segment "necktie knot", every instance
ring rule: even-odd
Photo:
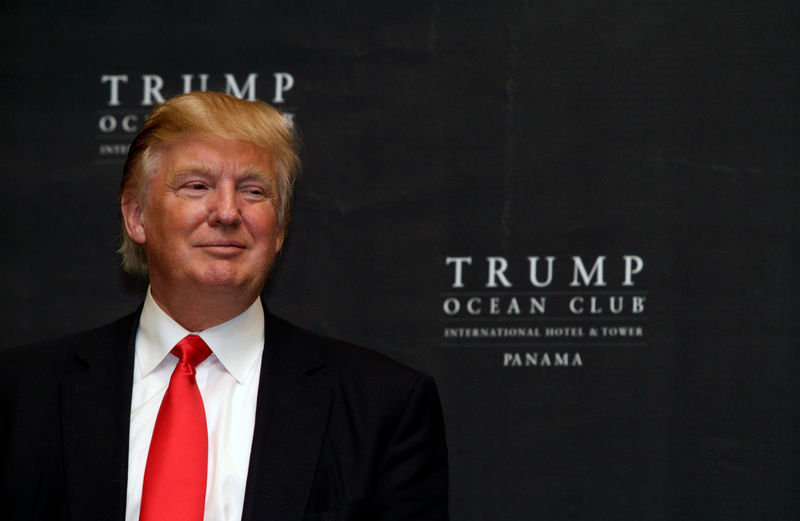
[[[177,343],[175,347],[171,350],[172,354],[179,358],[180,362],[187,364],[193,369],[207,358],[211,354],[211,350],[208,345],[204,342],[202,338],[197,335],[189,334]]]

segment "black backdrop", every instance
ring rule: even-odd
[[[125,148],[152,101],[184,91],[184,82],[271,101],[296,120],[304,138],[304,165],[290,238],[266,297],[273,312],[319,332],[373,347],[434,375],[441,389],[451,454],[452,516],[454,520],[603,519],[797,519],[799,511],[797,293],[800,8],[794,2],[628,2],[618,5],[583,0],[560,2],[407,2],[378,7],[371,2],[295,2],[292,7],[209,1],[203,8],[141,2],[66,8],[55,2],[7,2],[3,8],[1,228],[2,347],[96,326],[134,309],[144,288],[122,275],[115,252],[118,236],[116,195]],[[547,285],[547,257],[553,257],[553,275]],[[531,257],[538,257],[535,282],[531,282]]]

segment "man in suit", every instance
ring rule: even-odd
[[[443,421],[436,388],[431,378],[371,351],[310,333],[269,314],[259,297],[287,231],[292,189],[299,167],[294,129],[274,108],[217,93],[192,93],[172,98],[152,112],[132,144],[124,171],[120,198],[123,226],[123,267],[130,272],[149,276],[150,288],[138,312],[102,328],[0,353],[0,519],[151,520],[161,519],[194,520],[438,520],[447,519],[447,459]]]

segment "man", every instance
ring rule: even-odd
[[[155,109],[132,144],[124,171],[120,197],[123,226],[123,266],[130,272],[149,275],[150,286],[143,306],[135,313],[103,328],[0,353],[0,519],[152,520],[325,519],[425,520],[447,519],[447,460],[443,422],[435,386],[430,378],[371,351],[312,334],[273,316],[263,307],[259,296],[284,240],[289,219],[292,188],[299,166],[293,128],[274,108],[221,94],[200,92],[177,96]]]

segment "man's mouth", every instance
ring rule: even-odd
[[[229,256],[237,254],[245,249],[245,245],[239,242],[233,241],[215,241],[213,242],[205,243],[200,246],[203,250],[213,255],[222,256]]]

